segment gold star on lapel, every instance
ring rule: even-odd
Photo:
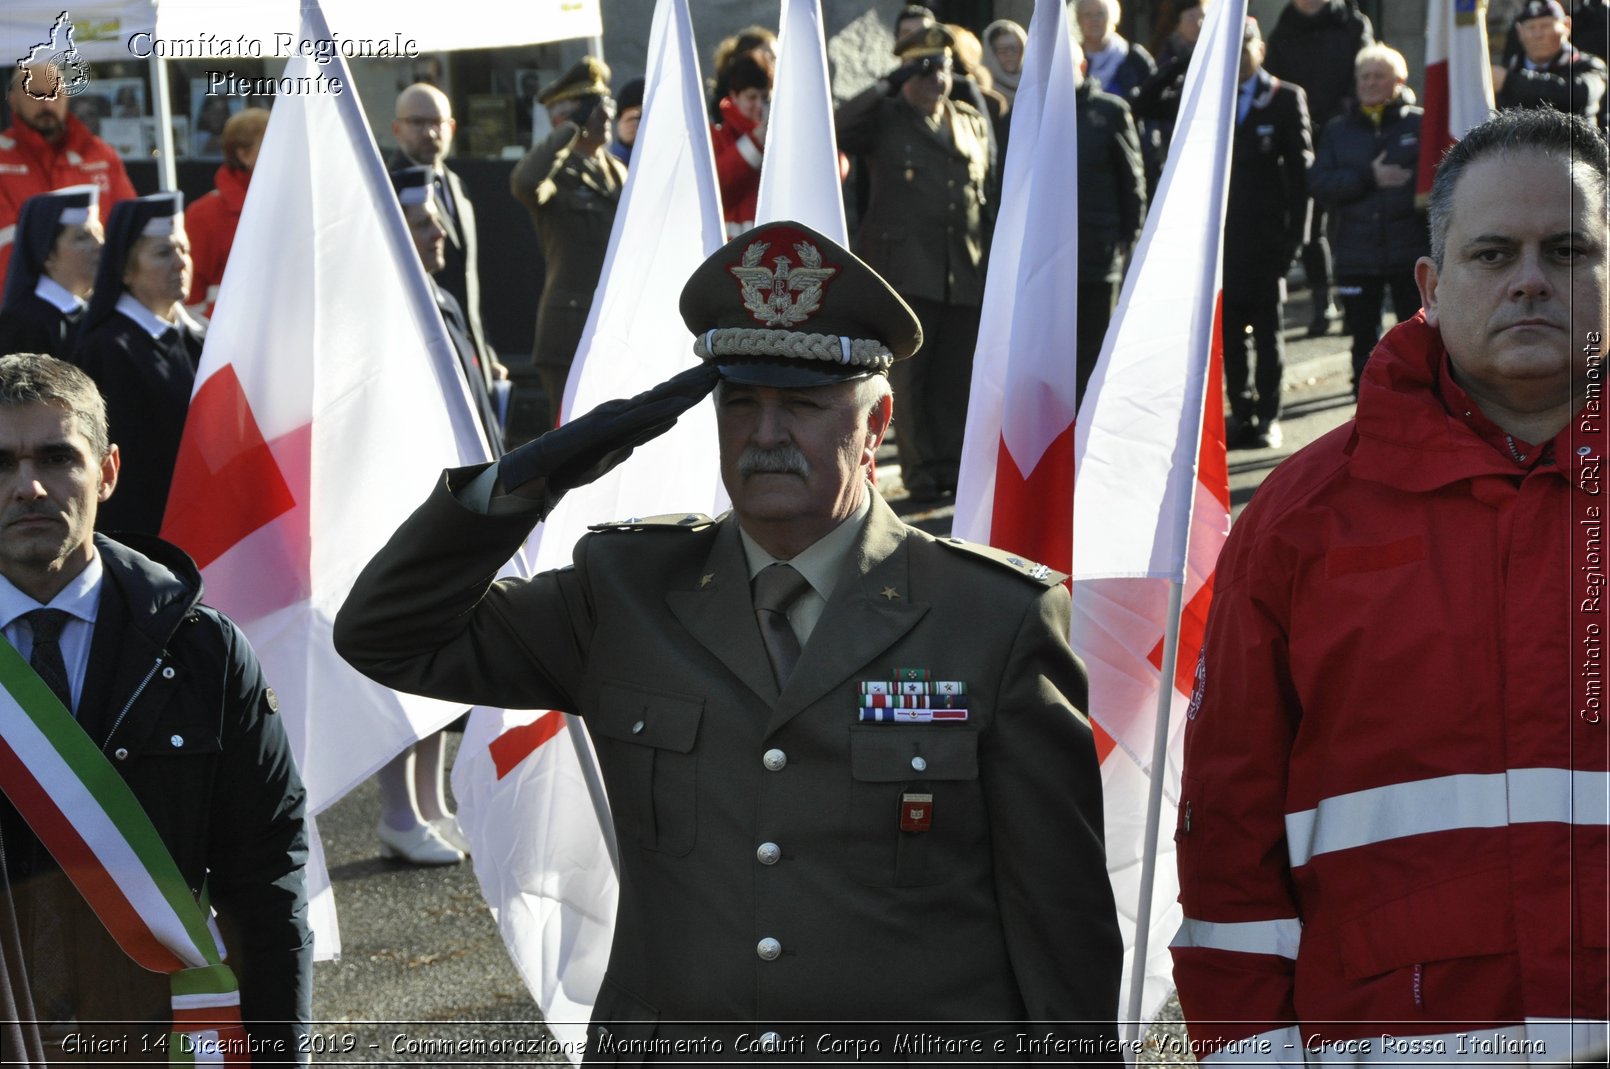
[[[703,589],[715,580],[715,574],[713,573],[708,574],[702,575],[699,581],[699,588]]]
[[[890,601],[902,597],[893,587],[885,586],[881,592],[881,596]]]

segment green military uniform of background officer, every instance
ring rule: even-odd
[[[932,25],[907,33],[895,46],[903,67],[839,107],[834,120],[841,151],[862,155],[870,173],[870,196],[852,243],[855,252],[888,281],[918,315],[926,342],[916,359],[895,366],[890,375],[902,410],[896,438],[904,481],[916,497],[955,492],[984,284],[990,141],[989,120],[970,105],[949,98],[952,36],[944,26]]]
[[[533,357],[548,400],[549,414],[544,430],[555,424],[568,372],[583,333],[606,254],[610,234],[626,176],[626,167],[607,150],[614,110],[608,87],[609,68],[589,55],[537,94],[537,102],[548,107],[555,120],[553,131],[520,159],[510,176],[510,193],[528,209],[540,240],[545,266],[544,284],[538,307]]]
[[[1099,774],[1084,706],[1086,674],[1066,643],[1070,600],[1059,575],[1024,559],[932,536],[901,523],[866,480],[892,410],[883,374],[921,343],[916,319],[894,291],[848,251],[795,222],[752,229],[709,258],[683,290],[682,313],[705,363],[630,401],[601,406],[487,467],[453,471],[362,574],[336,623],[336,646],[359,669],[390,686],[458,701],[573,710],[585,719],[600,761],[620,848],[620,903],[608,971],[594,1011],[589,1062],[611,1062],[623,1042],[654,1060],[756,1060],[755,1042],[793,1060],[851,1061],[835,1039],[887,1060],[942,1042],[957,1061],[1019,1062],[1018,1032],[1059,1036],[1066,1059],[1117,1062],[1115,1022],[1122,948],[1104,862]],[[735,511],[713,522],[697,515],[605,526],[576,544],[573,567],[496,585],[488,580],[565,490],[591,480],[703,398],[715,383],[722,472]],[[866,694],[905,679],[931,695],[900,719]],[[801,583],[794,600],[773,605],[763,588],[779,567]]]

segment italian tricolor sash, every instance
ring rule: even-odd
[[[150,820],[125,782],[48,686],[10,644],[0,640],[0,786],[118,944],[139,966],[169,976],[174,1028],[169,1038],[169,1065],[249,1065],[237,983],[209,920],[209,911],[197,902]]]

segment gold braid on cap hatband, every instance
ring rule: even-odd
[[[836,335],[741,327],[714,329],[696,337],[693,350],[702,359],[711,360],[726,357],[776,357],[807,360],[819,360],[843,365],[864,367],[886,372],[894,360],[892,353],[882,342],[871,339],[853,339]]]

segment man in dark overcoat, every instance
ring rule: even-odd
[[[1223,239],[1223,315],[1222,330],[1224,375],[1234,423],[1229,432],[1232,447],[1278,448],[1282,440],[1278,423],[1284,352],[1283,315],[1285,276],[1308,233],[1307,168],[1314,157],[1304,91],[1262,70],[1263,44],[1256,21],[1248,17],[1244,34],[1237,111]],[[1256,374],[1249,376],[1248,331],[1256,351]]]

